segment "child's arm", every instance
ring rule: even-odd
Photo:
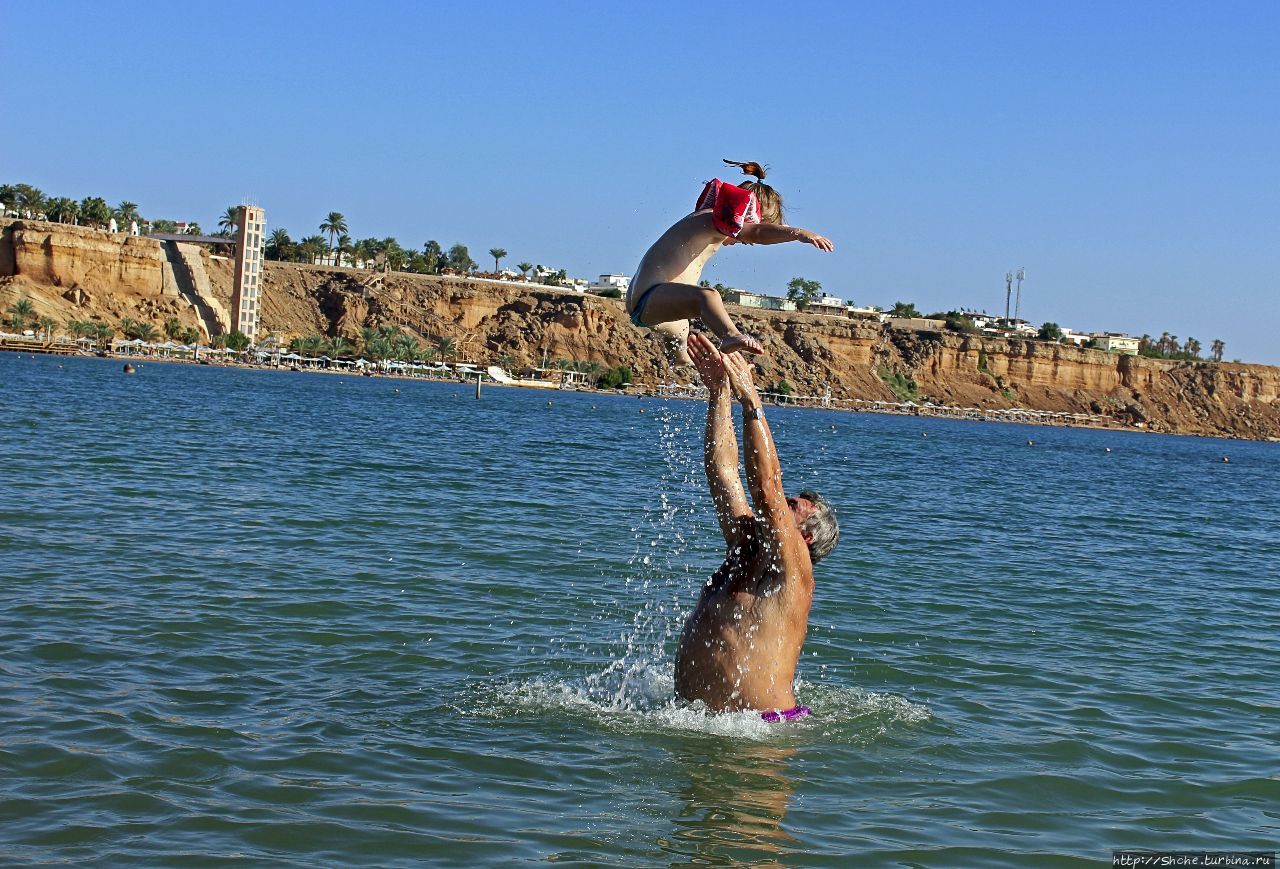
[[[781,224],[758,223],[746,225],[738,234],[737,241],[749,244],[775,244],[796,241],[810,244],[821,250],[829,252],[834,249],[831,240],[805,229]]]

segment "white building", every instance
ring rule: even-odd
[[[263,208],[242,204],[236,238],[235,265],[231,318],[235,329],[255,341],[260,317],[260,299],[265,241],[265,213]]]
[[[847,304],[841,299],[823,292],[820,297],[809,303],[806,310],[810,312],[842,316],[847,316]]]
[[[589,284],[588,290],[598,293],[605,290],[614,289],[620,290],[624,295],[628,292],[629,286],[629,279],[626,275],[618,274],[601,274],[596,282]]]
[[[729,289],[723,294],[726,302],[748,307],[768,310],[793,311],[797,310],[795,304],[789,300],[737,289]]]
[[[1103,333],[1093,336],[1098,348],[1109,351],[1129,355],[1137,355],[1139,347],[1140,339],[1129,336],[1122,333]]]
[[[998,323],[1000,318],[986,313],[968,310],[960,310],[961,314],[971,320],[978,329],[994,328]]]

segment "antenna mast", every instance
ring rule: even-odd
[[[1013,274],[1010,272],[1006,272],[1006,306],[1005,321],[1007,326],[1009,324],[1010,302],[1010,297],[1012,292]]]
[[[1015,309],[1015,319],[1019,318],[1020,314],[1020,296],[1021,284],[1025,276],[1025,267],[1019,267],[1016,274],[1017,287]]]

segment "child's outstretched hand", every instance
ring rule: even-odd
[[[804,234],[800,241],[808,243],[823,251],[830,252],[834,251],[834,246],[832,242],[825,237],[803,229]]]

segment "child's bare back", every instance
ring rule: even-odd
[[[691,317],[698,317],[721,341],[721,352],[763,352],[758,340],[741,332],[733,323],[718,292],[698,284],[707,261],[724,246],[740,242],[747,244],[772,244],[799,240],[829,252],[834,248],[829,240],[807,230],[782,224],[781,196],[759,180],[738,186],[715,180],[707,184],[693,212],[673,224],[646,252],[632,280],[626,299],[626,309],[636,326],[647,326],[661,333],[673,358],[681,364],[688,364],[686,345]],[[765,172],[756,163],[735,164],[762,180]]]

